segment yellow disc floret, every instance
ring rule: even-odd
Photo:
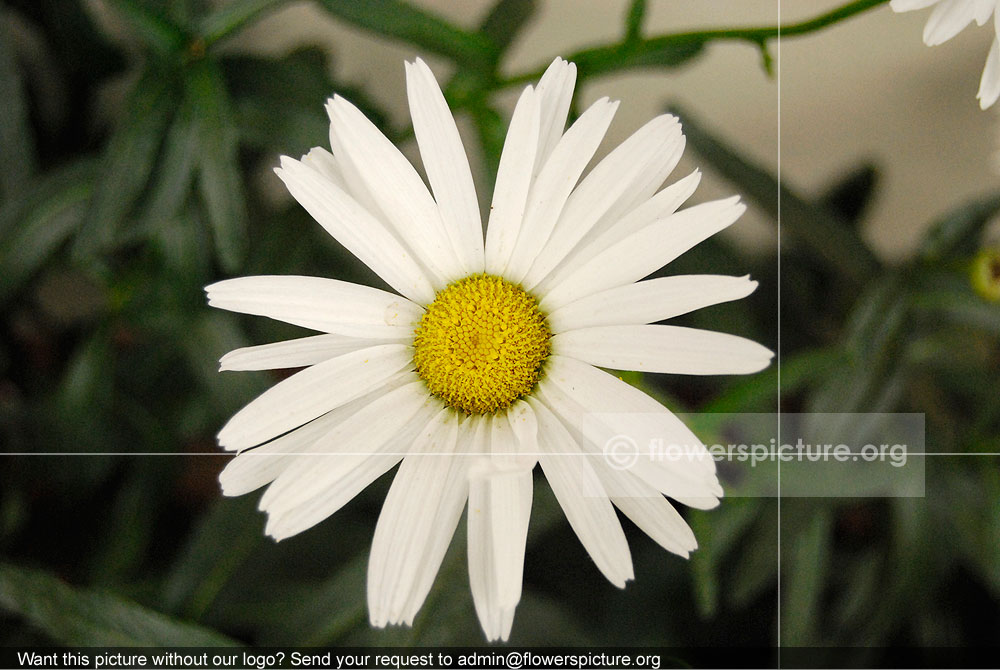
[[[541,364],[550,352],[550,331],[535,299],[520,287],[497,276],[477,274],[452,283],[438,293],[416,328],[414,340],[414,360],[417,372],[432,392],[450,406],[468,413],[490,413],[504,409],[533,388],[539,377]]]

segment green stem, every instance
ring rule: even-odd
[[[585,49],[567,57],[568,61],[586,65],[586,74],[595,74],[625,68],[612,66],[608,63],[611,58],[620,59],[626,55],[626,67],[646,64],[644,57],[683,47],[697,48],[711,41],[730,40],[749,42],[765,50],[767,41],[780,37],[784,38],[802,35],[817,31],[887,2],[889,0],[855,0],[838,8],[808,20],[790,25],[693,31],[666,35]],[[545,66],[532,71],[516,75],[497,82],[499,89],[536,81],[545,72]]]

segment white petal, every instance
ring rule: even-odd
[[[529,290],[548,274],[606,214],[622,200],[631,198],[637,183],[644,184],[648,175],[666,157],[680,157],[683,141],[679,122],[674,116],[663,115],[647,123],[600,161],[571,193],[550,237],[524,278],[524,286]]]
[[[363,395],[381,384],[397,373],[412,365],[412,349],[403,344],[386,344],[346,354],[307,368],[276,384],[246,406],[230,419],[218,434],[218,441],[226,450],[239,450],[259,444],[300,426],[323,414]]]
[[[487,230],[485,251],[486,273],[498,275],[505,268],[512,254],[522,223],[533,174],[526,166],[533,165],[538,150],[540,97],[529,85],[519,99],[512,116],[500,159]]]
[[[430,302],[434,296],[434,290],[424,270],[390,231],[365,208],[316,168],[287,157],[281,157],[282,168],[274,170],[285,184],[291,194],[328,233],[402,295],[422,304]]]
[[[470,584],[478,617],[489,641],[508,638],[515,608],[520,599],[525,548],[532,497],[531,467],[510,469],[505,463],[491,467],[487,461],[487,467],[474,468],[469,477],[470,492],[468,514],[468,553]],[[476,451],[482,451],[485,445],[496,456],[526,450],[514,435],[506,418],[498,416],[479,420],[475,433]],[[537,452],[537,440],[531,448]]]
[[[538,450],[537,437],[538,431],[537,420],[531,407],[523,400],[518,400],[507,411],[506,418],[515,439],[518,452],[512,460],[500,463],[501,467],[527,468],[531,469],[537,461],[536,455]],[[498,457],[498,448],[494,447],[493,451],[495,464]],[[498,419],[495,423],[500,423]]]
[[[421,59],[417,58],[414,64],[406,63],[407,92],[414,131],[424,167],[438,206],[442,220],[466,274],[481,273],[484,269],[484,246],[479,206],[467,155],[452,114],[433,74]]]
[[[752,340],[724,333],[677,326],[661,325],[620,325],[592,327],[564,332],[554,336],[551,341],[553,353],[578,359],[596,366],[620,370],[631,370],[662,373],[703,375],[718,374],[750,374],[766,368],[773,357],[773,352]]]
[[[652,224],[596,255],[548,291],[541,300],[542,309],[549,312],[589,294],[633,282],[650,274],[702,241],[735,222],[746,209],[735,196],[728,199],[705,203],[691,207]]]
[[[890,6],[894,12],[906,12],[925,8],[937,3],[941,0],[891,0]]]
[[[619,104],[603,98],[593,104],[562,137],[532,185],[523,221],[512,256],[502,275],[516,283],[520,283],[541,249],[548,239],[569,195],[603,138]]]
[[[521,596],[524,555],[532,497],[532,476],[530,471],[501,472],[488,477],[473,477],[470,481],[468,532],[468,552],[470,584],[483,584],[486,588],[472,589],[479,619],[489,640],[508,639],[510,628],[504,623],[512,620],[512,615]]]
[[[346,157],[351,167],[392,229],[414,252],[420,261],[434,275],[434,288],[441,288],[450,281],[462,276],[462,267],[445,230],[436,204],[417,172],[397,148],[354,105],[336,95],[326,104],[331,121],[331,136],[335,155]]]
[[[993,105],[1000,96],[1000,41],[994,39],[990,49],[984,70],[981,79],[980,87],[977,95],[982,109],[986,109]]]
[[[538,149],[533,174],[537,175],[546,162],[561,138],[565,127],[568,112],[571,105],[577,72],[576,65],[557,57],[550,65],[540,79],[536,89],[541,98],[541,120]]]
[[[678,512],[660,493],[637,477],[628,472],[607,467],[595,468],[611,498],[612,502],[644,532],[665,549],[686,558],[697,548],[697,542],[690,528]]]
[[[296,276],[251,276],[220,281],[205,288],[210,306],[242,313],[264,316],[311,329],[353,337],[384,339],[405,339],[410,336],[423,314],[423,309],[418,305],[398,295],[367,286],[327,278]]]
[[[351,337],[335,334],[326,334],[242,348],[226,353],[220,360],[220,371],[240,371],[285,369],[310,366],[335,357],[362,349],[386,343],[382,340]],[[406,341],[410,338],[399,338]]]
[[[269,514],[266,532],[278,541],[309,528],[334,513],[376,479],[393,467],[411,447],[414,438],[438,408],[439,404],[429,400],[423,382],[410,382],[376,398],[305,447],[302,452],[274,481],[261,498],[259,508]]]
[[[974,10],[974,18],[978,26],[983,26],[995,12],[998,6],[997,0],[974,0],[975,4]]]
[[[545,405],[534,398],[529,398],[528,402],[534,411],[538,420],[540,453],[539,462],[554,494],[574,531],[602,574],[617,587],[622,588],[634,577],[628,545],[620,523],[598,477],[584,452],[562,424]]]
[[[938,45],[952,38],[968,25],[975,17],[975,9],[969,0],[942,0],[933,10],[924,28],[923,39],[928,46]]]
[[[269,483],[301,456],[307,454],[315,442],[376,399],[412,380],[412,373],[400,373],[383,385],[361,397],[341,406],[303,426],[260,446],[242,451],[226,465],[219,478],[224,495],[231,496],[243,495]]]
[[[380,513],[370,554],[367,583],[369,614],[372,625],[379,627],[396,623],[409,623],[425,599],[455,530],[468,495],[467,459],[455,457],[459,431],[459,418],[452,409],[443,409],[413,445],[413,453],[405,458],[398,471]]]
[[[581,245],[585,244],[592,240],[594,234],[600,234],[614,226],[627,215],[654,197],[682,157],[686,142],[682,134],[676,142],[651,161],[647,170],[637,178],[583,239]],[[683,202],[679,202],[671,211],[676,210]]]
[[[660,219],[668,218],[694,193],[700,181],[701,175],[700,171],[696,170],[691,174],[669,186],[632,209],[620,219],[607,223],[603,221],[591,231],[560,265],[534,289],[536,294],[543,295],[553,286],[557,285],[597,255]]]
[[[350,192],[342,171],[335,157],[327,150],[321,147],[314,147],[305,155],[299,161],[313,168],[319,172],[342,191],[346,194]]]
[[[547,317],[551,332],[558,333],[575,329],[597,326],[652,323],[690,312],[704,307],[745,297],[755,290],[758,282],[750,280],[749,276],[735,277],[716,275],[680,275],[652,279],[610,289],[587,296],[556,310]]]
[[[716,477],[715,461],[702,442],[677,417],[651,397],[614,376],[577,360],[554,355],[549,358],[545,378],[538,384],[537,395],[561,420],[586,451],[601,458],[603,462],[633,473],[661,492],[689,506],[704,509],[715,507],[723,493]],[[620,454],[616,449],[624,443],[632,445],[633,453]]]

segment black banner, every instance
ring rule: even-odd
[[[84,670],[131,669],[175,670],[228,669],[277,670],[305,668],[315,670],[355,670],[359,669],[394,670],[432,669],[455,670],[515,670],[572,669],[617,670],[627,668],[651,669],[686,667],[741,668],[863,668],[912,668],[997,667],[1000,660],[998,648],[961,649],[957,648],[763,648],[759,647],[683,648],[517,648],[498,646],[488,647],[275,648],[227,647],[200,648],[182,647],[0,647],[0,668]]]

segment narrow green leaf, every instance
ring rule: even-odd
[[[785,604],[782,610],[782,643],[791,646],[805,646],[818,643],[817,630],[824,584],[831,548],[832,520],[830,509],[825,505],[810,505],[812,514],[805,528],[792,538],[791,551],[784,564],[788,574],[783,590]],[[789,537],[787,531],[783,538]]]
[[[979,239],[984,228],[1000,211],[1000,194],[992,194],[967,204],[946,214],[933,224],[926,234],[917,255],[926,262],[939,262],[955,258],[968,258],[975,253],[979,245]]]
[[[754,521],[759,511],[750,499],[736,499],[727,501],[725,506],[711,513],[692,511],[689,517],[689,523],[699,543],[698,549],[692,553],[690,559],[695,597],[700,613],[705,617],[713,617],[719,606],[721,591],[720,585],[723,562],[731,550],[739,544],[747,529]]]
[[[485,191],[491,192],[497,172],[505,138],[506,127],[498,112],[491,107],[483,105],[473,108],[472,115],[482,151],[483,161],[488,182],[485,186]]]
[[[935,319],[944,319],[950,323],[974,327],[1000,337],[1000,305],[985,300],[972,292],[966,286],[965,290],[957,288],[949,289],[945,288],[919,293],[912,297],[912,306],[918,314]]]
[[[92,565],[89,571],[91,583],[101,585],[113,585],[127,582],[135,577],[145,558],[151,542],[156,533],[158,518],[157,512],[164,503],[164,491],[169,488],[170,479],[164,476],[164,468],[171,466],[160,458],[131,459],[126,465],[127,473],[115,496],[113,507],[102,525],[103,538],[95,552],[91,555]],[[143,450],[153,450],[154,447],[143,444]]]
[[[877,168],[872,164],[866,163],[851,171],[832,184],[819,199],[819,203],[844,220],[856,226],[872,199],[879,180],[879,174]]]
[[[784,184],[780,184],[768,171],[728,147],[693,120],[688,113],[675,111],[684,122],[684,132],[692,147],[722,175],[740,188],[741,194],[754,202],[777,221],[780,207],[780,220],[781,230],[791,235],[839,276],[861,284],[880,268],[877,259],[853,229],[824,208],[811,203],[797,194]]]
[[[10,24],[5,20],[0,20],[0,98],[4,103],[0,108],[0,202],[9,202],[29,180],[36,168],[36,158],[33,143],[33,136],[28,121],[28,107],[20,68],[16,61]],[[0,9],[0,17],[10,9]]]
[[[184,31],[163,13],[155,11],[149,4],[133,0],[110,0],[109,4],[113,7],[122,18],[126,20],[131,27],[134,35],[138,37],[146,46],[162,54],[169,54],[177,52],[183,49],[187,41]]]
[[[206,46],[210,45],[236,32],[289,1],[287,0],[235,0],[227,3],[215,9],[201,19],[199,23],[198,33]]]
[[[232,646],[239,644],[216,632],[174,619],[110,593],[73,587],[45,572],[0,562],[0,608],[12,615],[26,620],[43,631],[57,643],[71,645],[124,646]]]
[[[843,363],[844,355],[836,349],[825,348],[815,350],[805,351],[785,356],[782,360],[780,370],[776,364],[757,375],[730,388],[700,409],[703,414],[718,413],[722,414],[755,411],[770,411],[775,409],[779,391],[778,381],[779,375],[781,380],[780,393],[785,396],[795,394],[812,383],[820,381],[831,371]]]
[[[107,250],[120,234],[121,225],[141,194],[152,173],[164,134],[168,125],[175,105],[168,76],[150,68],[135,85],[117,128],[106,146],[100,176],[85,223],[75,241],[74,252],[76,256],[85,258]]]
[[[646,0],[632,0],[626,16],[626,23],[625,42],[632,42],[641,39],[641,33],[642,25],[646,12]]]
[[[608,73],[643,68],[678,67],[702,53],[705,42],[700,39],[683,36],[678,36],[638,42],[629,42],[584,50],[568,56],[567,60],[576,63],[580,80]]]
[[[228,272],[234,272],[241,267],[246,255],[248,243],[246,202],[238,161],[238,133],[232,121],[228,97],[221,73],[216,63],[204,60],[193,65],[187,79],[187,94],[193,102],[200,125],[199,186],[214,237],[219,263]]]
[[[207,611],[231,575],[247,557],[262,538],[262,516],[256,513],[256,501],[252,495],[234,499],[220,499],[199,522],[190,535],[178,559],[171,568],[164,585],[162,603],[165,611],[197,620]]]
[[[727,600],[738,608],[746,608],[767,589],[776,583],[778,574],[778,524],[777,505],[769,501],[754,520],[751,530],[743,536],[740,549],[735,555],[735,565],[732,569],[732,586]]]
[[[0,305],[14,295],[21,287],[79,227],[87,209],[93,190],[93,180],[97,170],[94,162],[87,159],[51,172],[40,178],[18,199],[0,209],[0,265],[3,269],[3,280],[0,284]]]
[[[351,629],[360,626],[367,626],[367,616],[365,586],[368,560],[367,552],[364,551],[344,564],[330,578],[310,589],[306,597],[300,597],[290,609],[290,613],[279,623],[271,628],[262,644],[282,644],[305,647],[320,647],[334,644]]]
[[[355,0],[319,0],[321,6],[348,23],[381,36],[397,39],[430,52],[444,56],[456,63],[475,69],[488,71],[496,60],[498,54],[497,47],[484,35],[464,31],[436,15],[399,0],[370,0],[362,3]]]
[[[528,23],[534,15],[537,9],[537,0],[498,0],[480,26],[480,33],[491,40],[499,53],[505,52],[511,45],[519,33]]]
[[[172,218],[180,211],[188,196],[195,174],[199,143],[199,127],[194,105],[186,98],[181,104],[171,124],[164,141],[162,155],[154,175],[149,195],[143,207],[143,213],[138,217],[147,227],[154,227]]]
[[[174,324],[184,357],[194,377],[205,391],[206,400],[199,401],[202,406],[210,406],[220,417],[234,412],[273,381],[266,373],[240,373],[237,378],[230,374],[220,374],[218,359],[227,352],[250,344],[242,330],[238,327],[235,315],[216,310],[211,310],[206,307],[188,322]]]

